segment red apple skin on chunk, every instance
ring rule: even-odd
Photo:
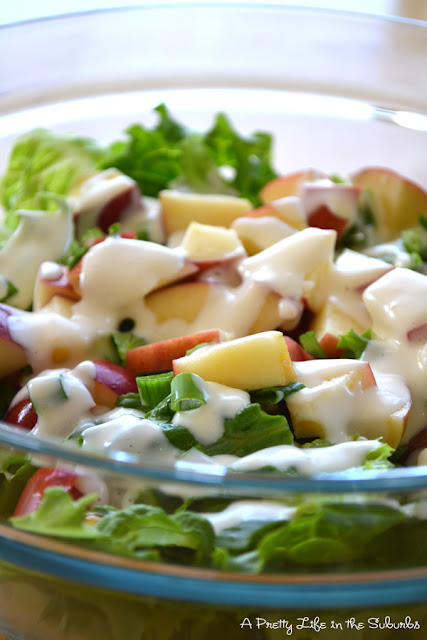
[[[27,396],[14,404],[9,408],[4,417],[3,420],[8,423],[25,429],[29,431],[34,427],[37,421],[38,417],[36,412],[29,397]]]
[[[44,306],[56,295],[63,297],[76,302],[80,300],[80,296],[78,291],[75,286],[75,281],[69,276],[70,272],[68,268],[64,266],[61,266],[62,273],[58,279],[54,280],[43,278],[39,278],[36,284],[34,295],[34,303],[36,310],[41,308]]]
[[[142,346],[128,351],[126,359],[127,368],[135,374],[141,374],[162,372],[172,370],[172,360],[185,356],[187,351],[203,343],[216,343],[221,341],[221,332],[219,328],[195,333],[190,335],[174,338]]]
[[[344,218],[342,218],[334,214],[328,207],[324,205],[318,208],[306,218],[310,226],[322,229],[334,229],[337,233],[337,242],[341,239],[348,225],[348,221]]]
[[[346,350],[338,348],[339,337],[328,332],[322,336],[319,342],[320,346],[324,352],[327,358],[334,359],[338,359],[344,354]]]
[[[427,448],[427,427],[426,427],[416,434],[409,440],[406,451],[405,451],[400,460],[400,461],[405,462],[410,455],[416,451],[422,449]]]
[[[424,344],[427,340],[427,323],[424,324],[409,331],[407,334],[408,341],[412,343],[417,343]]]
[[[1,304],[0,307],[0,378],[3,378],[21,370],[27,363],[27,358],[24,348],[13,340],[8,329],[8,317],[14,313],[13,308],[9,308],[7,305]]]
[[[397,172],[385,167],[374,166],[365,168],[355,173],[351,176],[352,183],[364,189],[361,200],[370,206],[374,217],[376,230],[379,242],[384,242],[398,238],[404,229],[417,225],[421,215],[427,215],[427,192],[421,186]]]
[[[106,203],[98,214],[97,225],[104,233],[107,233],[110,226],[116,222],[120,222],[130,209],[142,208],[141,201],[141,194],[137,185],[133,186],[119,194]]]
[[[295,362],[311,360],[315,358],[302,348],[302,346],[292,338],[288,336],[284,336],[284,339],[288,348],[290,359]]]
[[[96,404],[113,408],[119,396],[129,393],[137,393],[137,387],[135,377],[133,373],[120,365],[106,360],[94,360],[96,371],[96,375],[91,389],[90,390]]]
[[[325,179],[328,177],[325,173],[313,168],[308,168],[276,178],[267,183],[261,190],[259,194],[261,201],[265,204],[267,204],[288,196],[299,196],[302,185],[307,182],[312,182],[319,179]]]
[[[108,233],[108,229],[112,224],[119,223],[124,220],[126,216],[138,209],[142,210],[141,195],[138,185],[135,183],[132,185],[126,186],[123,190],[115,195],[97,210],[93,210],[75,211],[73,218],[77,236],[80,237],[89,229],[95,227],[99,227],[104,233]]]

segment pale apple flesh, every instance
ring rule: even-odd
[[[295,381],[295,373],[286,343],[281,332],[277,331],[269,331],[201,348],[191,354],[173,361],[173,371],[175,375],[185,372],[195,373],[205,380],[222,384],[235,388],[250,390],[263,388],[271,386],[283,386]]]
[[[363,189],[363,203],[371,209],[374,219],[374,224],[378,240],[383,242],[396,239],[404,229],[418,225],[419,217],[427,214],[427,191],[416,183],[402,175],[390,169],[382,167],[369,167],[354,173],[350,178],[353,184]]]
[[[228,227],[234,219],[244,215],[252,209],[251,203],[247,199],[224,195],[210,195],[187,193],[171,190],[163,190],[159,195],[163,223],[167,237],[178,231],[186,230],[191,222],[196,222],[210,225]]]

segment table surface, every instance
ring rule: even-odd
[[[83,11],[107,8],[159,4],[161,0],[37,0],[15,0],[15,2],[0,2],[0,25],[8,24],[25,20],[54,16]],[[265,0],[268,5],[280,4],[344,10],[381,15],[388,14],[422,20],[427,20],[427,0]],[[233,4],[263,4],[262,0],[233,0]],[[207,0],[187,0],[187,4],[202,5]],[[228,4],[231,0],[215,0],[215,4]],[[173,5],[180,0],[168,0],[167,4]]]

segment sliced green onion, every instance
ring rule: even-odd
[[[304,384],[297,382],[284,386],[271,387],[252,391],[250,392],[251,402],[263,405],[268,404],[276,404],[292,394],[304,388]]]
[[[142,406],[140,398],[138,393],[130,393],[119,396],[116,402],[116,406],[131,409],[144,410],[145,407]]]
[[[352,328],[347,333],[340,336],[337,344],[337,348],[346,350],[343,356],[345,358],[361,359],[360,358],[365,350],[368,343],[371,338],[371,330],[369,329],[359,335]]]
[[[299,336],[299,341],[301,345],[309,354],[318,359],[322,359],[326,358],[326,355],[319,343],[317,339],[316,335],[314,331],[309,331]]]
[[[111,224],[108,229],[108,235],[111,236],[115,236],[119,235],[120,231],[120,223],[118,222]]]
[[[169,395],[171,391],[171,382],[173,378],[173,372],[166,372],[164,373],[138,377],[136,379],[141,404],[146,407],[155,407]]]
[[[206,396],[203,389],[203,380],[195,374],[185,372],[177,375],[173,378],[171,386],[171,409],[174,411],[183,411],[196,409],[205,404],[206,402]]]
[[[169,394],[156,406],[150,411],[146,413],[146,417],[155,420],[165,422],[169,422],[172,420],[174,412],[172,410],[170,404],[171,398],[171,394]]]

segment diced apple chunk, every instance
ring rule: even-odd
[[[324,229],[335,229],[337,233],[337,240],[340,240],[344,233],[352,223],[356,220],[358,213],[358,203],[362,189],[352,184],[337,184],[328,179],[315,182],[303,184],[301,188],[301,202],[306,214],[309,225]]]
[[[243,216],[237,219],[232,223],[232,227],[236,232],[249,256],[256,254],[271,246],[279,241],[296,233],[295,229],[275,216],[266,216],[252,217],[248,216]]]
[[[285,341],[281,332],[277,331],[269,331],[210,346],[200,348],[188,356],[173,361],[173,370],[175,375],[184,372],[189,372],[197,374],[205,380],[236,388],[251,390],[273,386],[277,386],[289,384],[295,380],[294,370]]]
[[[365,289],[363,296],[364,301],[372,320],[372,327],[375,333],[384,338],[389,338],[393,339],[400,338],[408,339],[412,332],[427,323],[427,279],[425,275],[405,268],[395,268]]]
[[[319,179],[327,178],[326,174],[315,169],[310,168],[284,175],[274,179],[267,183],[261,190],[259,195],[263,203],[269,203],[282,198],[290,196],[299,196],[301,187],[305,182],[312,182]]]
[[[337,360],[316,360],[294,363],[297,380],[306,385],[304,389],[290,396],[287,400],[287,405],[290,412],[294,431],[297,438],[322,437],[333,443],[349,440],[355,434],[372,440],[381,437],[393,447],[398,445],[404,432],[411,403],[410,392],[400,376],[390,375],[380,375],[374,376],[369,363],[362,361],[339,359]]]
[[[178,319],[190,324],[195,320],[206,304],[213,290],[222,286],[213,282],[203,281],[199,282],[193,282],[181,283],[162,288],[152,292],[145,297],[144,302],[146,306],[154,315],[157,323],[165,323],[172,319]]]
[[[55,296],[59,296],[75,302],[79,300],[80,296],[69,279],[69,268],[58,264],[44,262],[40,267],[35,284],[33,299],[33,310],[38,311],[43,307]]]
[[[226,195],[196,194],[164,189],[159,195],[164,226],[168,235],[180,230],[185,230],[191,222],[228,227],[234,219],[245,214],[253,208],[251,204],[247,199]]]
[[[361,333],[368,328],[369,324],[360,324],[353,315],[350,315],[344,311],[341,304],[333,297],[329,297],[319,312],[314,317],[310,325],[310,329],[314,331],[319,341],[324,335],[331,334],[336,336],[343,335],[353,328],[356,333]]]
[[[282,318],[280,308],[280,304],[282,299],[280,295],[273,291],[267,292],[267,294],[259,313],[249,329],[248,333],[251,334],[260,333],[269,330],[278,328],[282,322]]]
[[[186,253],[188,259],[199,264],[207,262],[211,263],[228,259],[239,254],[243,256],[245,253],[243,246],[235,230],[224,227],[192,222],[188,227],[183,238],[180,246]]]
[[[54,295],[39,311],[43,313],[48,312],[52,312],[60,315],[67,318],[71,318],[73,311],[73,301],[69,298],[58,295]]]
[[[357,172],[351,176],[352,183],[364,189],[362,198],[371,209],[375,220],[375,226],[379,241],[386,241],[396,239],[404,229],[418,224],[419,217],[427,214],[427,192],[422,187],[396,172],[384,167],[368,167]]]
[[[321,302],[323,287],[321,291],[316,288],[318,281],[326,278],[331,267],[335,244],[336,233],[332,230],[328,231],[312,228],[308,228],[280,241],[261,252],[242,261],[239,266],[239,270],[243,278],[251,278],[261,281],[285,298],[292,298],[297,301],[304,297],[317,308]]]

